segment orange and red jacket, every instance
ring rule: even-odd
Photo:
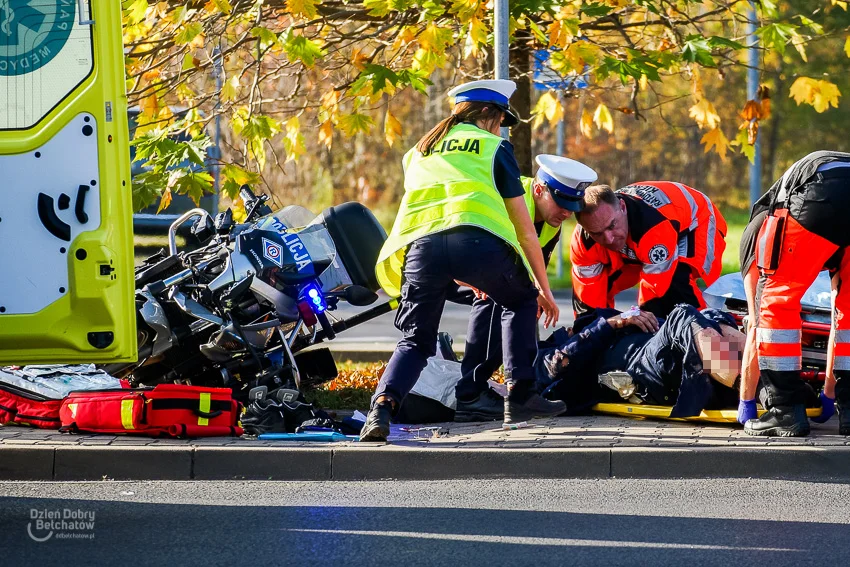
[[[663,181],[652,181],[633,184],[618,191],[618,196],[625,202],[629,231],[625,248],[620,252],[611,251],[596,243],[580,226],[576,227],[571,244],[571,257],[574,293],[578,301],[591,308],[613,307],[613,296],[635,283],[631,277],[622,277],[626,274],[637,274],[639,281],[639,301],[641,305],[655,298],[660,298],[668,291],[675,271],[680,262],[690,265],[697,277],[702,277],[709,285],[719,277],[722,265],[721,259],[725,246],[726,222],[707,196],[683,184]]]

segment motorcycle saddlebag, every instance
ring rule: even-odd
[[[60,419],[59,414],[62,400],[49,398],[41,394],[34,392],[6,383],[0,382],[0,424],[28,425],[36,428],[55,429],[60,428]]]
[[[238,402],[232,399],[232,390],[223,388],[211,388],[172,384],[161,384],[151,388],[133,389],[117,391],[85,391],[73,392],[63,400],[59,414],[62,431],[142,435],[154,437],[203,437],[240,435],[244,432],[238,425],[240,411]]]

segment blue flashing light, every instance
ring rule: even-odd
[[[309,302],[314,312],[318,314],[323,312],[328,308],[327,303],[321,292],[315,283],[310,283],[301,291],[309,298]]]

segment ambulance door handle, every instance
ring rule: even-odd
[[[89,19],[84,19],[84,9],[87,3],[86,0],[77,0],[78,8],[78,21],[79,25],[94,25],[95,21],[91,19],[91,7],[89,2],[88,8]]]
[[[75,215],[77,219],[81,224],[85,224],[88,222],[89,218],[85,211],[85,201],[86,195],[90,188],[88,185],[79,185],[75,205]]]

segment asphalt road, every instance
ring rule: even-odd
[[[678,481],[598,480],[594,481],[534,480],[346,483],[196,482],[0,483],[0,565],[61,565],[357,565],[688,565],[850,565],[849,484],[716,479]],[[47,541],[38,542],[31,538],[46,538],[51,530],[38,528],[35,515],[67,510],[92,524],[67,533],[93,534],[93,539],[60,539],[60,526]]]
[[[341,345],[347,343],[395,343],[401,338],[401,334],[394,326],[395,312],[391,312],[341,333],[333,340],[334,344]],[[465,341],[470,310],[468,306],[447,302],[442,315],[440,329],[451,334],[454,339],[461,342]],[[561,314],[559,325],[570,325],[573,320],[572,297],[569,291],[557,294],[556,298]],[[636,290],[628,290],[617,296],[616,307],[624,311],[629,309],[637,300]],[[334,315],[344,318],[364,310],[342,303]],[[545,337],[549,333],[540,326],[541,336]],[[382,295],[381,301],[386,301],[386,297]]]

